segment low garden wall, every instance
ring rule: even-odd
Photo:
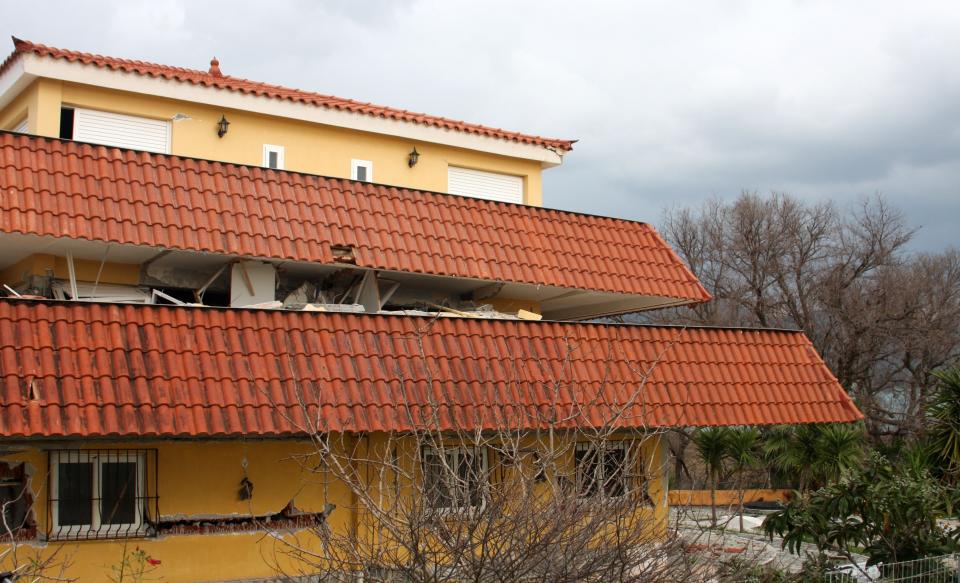
[[[709,490],[669,490],[668,498],[670,505],[687,506],[711,506],[711,495]],[[757,502],[763,502],[786,501],[792,490],[786,489],[746,489],[744,493],[744,503]],[[738,492],[734,490],[716,490],[716,505],[721,506],[736,506],[738,502]]]

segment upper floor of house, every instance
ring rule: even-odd
[[[206,72],[110,58],[15,41],[16,49],[0,69],[0,294],[56,299],[298,309],[437,312],[464,316],[584,319],[708,300],[708,292],[648,224],[542,208],[540,172],[561,162],[571,143],[253,82],[224,75],[215,61]]]
[[[223,73],[216,58],[206,71],[174,67],[59,49],[14,38],[14,51],[0,67],[0,129],[51,137],[182,156],[295,171],[538,206],[542,204],[542,170],[561,164],[574,142],[531,135],[238,78]]]

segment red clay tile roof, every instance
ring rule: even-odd
[[[544,426],[544,418],[575,419],[584,424],[609,424],[614,409],[625,412],[615,424],[623,427],[724,425],[856,421],[862,416],[802,332],[666,327],[229,309],[0,300],[0,437],[265,436],[297,434],[308,425],[300,403],[305,401],[311,419],[320,419],[320,431],[407,431],[414,423],[442,429]],[[646,370],[652,370],[646,385],[641,385]]]
[[[651,226],[643,223],[325,177],[134,151],[0,132],[0,232],[42,235],[272,259],[333,263],[332,245],[353,245],[357,264],[361,267],[702,301],[710,295]]]
[[[403,110],[327,95],[279,86],[203,71],[111,57],[50,47],[40,44],[14,38],[15,51],[0,66],[0,73],[20,55],[26,53],[145,76],[159,78],[264,97],[302,103],[342,111],[412,123],[522,143],[570,151],[575,141],[534,136],[451,119]]]

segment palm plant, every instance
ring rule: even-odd
[[[818,433],[813,425],[800,425],[796,426],[779,426],[772,428],[764,438],[763,451],[770,463],[785,473],[796,476],[798,480],[798,489],[802,491],[806,490],[812,477],[812,469],[820,453],[816,445]]]
[[[738,497],[739,525],[740,532],[744,531],[743,515],[744,511],[744,475],[748,470],[753,469],[760,465],[761,459],[759,448],[760,440],[760,433],[756,428],[744,427],[731,430],[728,434],[726,448],[726,455],[730,462],[730,468],[736,477]]]
[[[903,469],[907,475],[918,478],[927,475],[939,477],[937,471],[940,459],[937,454],[931,446],[928,439],[919,439],[903,447],[902,447],[897,456],[888,456],[888,459],[895,459],[899,467]]]
[[[817,426],[818,435],[816,441],[817,457],[812,470],[813,477],[822,483],[830,483],[838,481],[843,473],[859,465],[862,460],[864,451],[864,434],[862,426],[846,424],[831,424]]]
[[[731,430],[724,427],[708,427],[697,429],[693,437],[693,441],[696,451],[706,470],[711,494],[711,525],[715,528],[717,524],[716,503],[716,491],[720,476],[724,469],[724,465],[727,453],[728,438]]]
[[[960,368],[955,368],[950,370],[934,373],[939,382],[932,401],[927,410],[928,424],[928,441],[934,453],[940,460],[947,475],[955,481],[960,477]]]
[[[858,425],[830,424],[828,425],[813,425],[779,426],[770,431],[764,438],[764,453],[771,464],[783,471],[797,476],[799,490],[804,491],[811,487],[837,481],[843,472],[857,465],[862,458],[863,452],[863,429]]]

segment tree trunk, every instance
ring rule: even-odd
[[[738,480],[738,491],[739,513],[739,530],[742,534],[744,531],[744,523],[743,519],[744,513],[744,490],[742,476]]]
[[[716,528],[717,524],[716,503],[716,494],[717,484],[718,480],[715,474],[711,479],[711,519],[712,527]]]

